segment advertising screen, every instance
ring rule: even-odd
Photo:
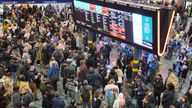
[[[147,14],[149,13],[143,14],[140,12],[136,12],[139,10],[134,11],[130,8],[127,10],[123,8],[114,7],[111,5],[107,5],[107,6],[100,4],[91,3],[80,0],[74,0],[74,8],[75,12],[74,13],[76,21],[77,24],[85,26],[96,30],[103,33],[107,34],[112,37],[120,39],[130,43],[133,43],[139,46],[145,47],[146,49],[153,50],[153,25],[153,13]]]

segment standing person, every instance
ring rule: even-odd
[[[143,108],[155,108],[155,105],[152,103],[151,102],[150,97],[146,96],[145,96],[143,100]]]
[[[60,68],[60,65],[64,59],[64,56],[62,48],[59,46],[58,45],[52,55],[52,56],[56,58],[55,59],[58,63]]]
[[[116,97],[118,98],[114,101],[113,108],[125,108],[125,101],[124,97],[122,93],[121,93]]]
[[[46,42],[44,42],[42,46],[42,60],[44,67],[48,67],[49,62],[49,58],[48,54],[49,52],[48,51],[48,47]]]
[[[65,104],[62,98],[59,97],[59,93],[57,91],[54,95],[56,96],[52,99],[52,108],[65,108]]]
[[[184,59],[183,64],[181,67],[181,76],[185,83],[185,80],[187,76],[188,72],[188,64],[186,60],[185,61]]]
[[[92,87],[88,85],[88,81],[86,80],[84,80],[83,83],[82,88],[80,90],[81,95],[83,103],[83,108],[88,108],[86,107],[91,108],[92,94]]]
[[[95,90],[97,90],[101,87],[102,83],[102,81],[101,83],[102,78],[98,72],[93,69],[95,68],[90,67],[89,72],[87,75],[88,84],[91,86],[92,86],[92,95],[96,94],[95,93],[94,94]]]
[[[163,92],[164,88],[162,75],[160,74],[158,74],[153,83],[154,90],[153,88],[153,90],[155,99],[157,100],[157,106],[159,107],[160,106],[161,94]]]
[[[117,65],[118,65],[121,70],[122,68],[123,74],[124,72],[124,71],[128,63],[127,62],[127,57],[125,52],[122,52],[122,53],[118,59],[117,60]]]
[[[48,75],[54,90],[57,91],[57,83],[59,80],[59,69],[60,71],[58,64],[53,63],[52,65],[53,66],[49,68],[48,71]]]
[[[165,81],[164,88],[166,88],[170,82],[171,83],[173,84],[175,89],[177,90],[179,86],[179,81],[177,77],[173,72],[172,69],[168,69],[168,75]]]
[[[86,65],[85,60],[81,60],[80,63],[80,65],[78,75],[78,80],[80,83],[81,85],[83,81],[87,78],[87,74],[88,70]]]
[[[113,79],[111,79],[107,85],[106,85],[104,89],[107,100],[108,100],[109,108],[112,108],[114,100],[115,100],[116,96],[115,97],[115,91],[114,93],[115,89],[117,92],[116,93],[119,93],[119,89],[118,86],[115,85],[115,80]]]
[[[48,60],[49,62],[55,49],[53,44],[53,40],[50,40],[50,41],[47,46],[47,50],[48,54],[47,53],[49,60]]]
[[[114,68],[117,75],[117,80],[118,78],[117,82],[119,89],[120,93],[121,91],[121,89],[123,81],[123,73],[121,69],[117,66],[114,67]]]
[[[45,89],[44,94],[42,98],[42,108],[52,108],[52,100],[54,97],[54,92],[51,85],[49,84],[48,83]]]
[[[186,97],[185,95],[181,97],[181,99],[178,103],[176,108],[190,108],[190,104],[189,104],[187,96]]]
[[[137,98],[137,100],[139,108],[143,108],[143,104],[142,100],[143,100],[145,96],[145,92],[147,91],[147,88],[145,84],[139,79],[137,79],[136,84]]]
[[[27,82],[24,75],[20,75],[19,78],[19,80],[17,82],[17,86],[19,86],[19,91],[22,95],[23,94],[27,91],[25,90],[32,92],[29,85],[29,84],[28,80]]]
[[[3,84],[4,81],[0,79],[0,108],[6,108],[6,101],[4,95],[5,97],[6,90]]]
[[[19,92],[19,87],[18,86],[14,86],[13,91],[14,89],[14,91],[11,97],[12,98],[13,108],[21,108],[21,104],[22,98],[21,94]]]
[[[101,105],[102,101],[102,95],[103,97],[102,92],[103,91],[97,90],[95,94],[95,100],[93,106],[93,108],[101,108],[101,107],[102,103]]]
[[[167,87],[163,93],[162,102],[163,108],[168,108],[171,106],[169,105],[174,105],[175,101],[174,103],[175,99],[174,93],[175,95],[174,85],[172,83],[168,83],[167,86]]]
[[[107,70],[105,66],[104,65],[100,65],[99,68],[99,73],[102,78],[101,83],[102,81],[103,90],[105,86],[106,86],[107,82]]]
[[[75,98],[77,92],[78,86],[78,82],[76,80],[74,75],[72,75],[68,77],[67,80],[66,87],[66,91],[65,91],[67,95],[68,96],[72,98],[72,99],[76,99]]]
[[[6,90],[6,96],[10,97],[9,96],[13,93],[13,81],[11,77],[11,73],[10,72],[6,72],[2,78],[2,79],[4,82],[4,86]]]
[[[40,40],[38,40],[36,44],[35,43],[34,48],[36,52],[36,60],[37,64],[40,64],[42,60],[42,44]]]
[[[12,74],[13,84],[16,84],[17,78],[18,77],[17,73],[17,69],[19,66],[17,62],[16,63],[16,59],[13,58],[13,59],[9,62],[8,69],[11,73]]]
[[[148,65],[149,65],[148,68],[149,66],[149,70],[148,71],[150,75],[150,82],[152,83],[154,80],[158,70],[158,60],[157,62],[156,58],[152,58],[152,60],[150,61]]]
[[[28,108],[30,103],[33,102],[34,99],[33,94],[28,90],[30,89],[25,89],[24,93],[21,95],[23,95],[22,100],[22,108]]]

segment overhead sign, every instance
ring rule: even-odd
[[[74,11],[74,15],[76,22],[77,25],[80,25],[91,29],[96,31],[97,32],[102,33],[108,36],[138,47],[140,47],[140,48],[161,56],[164,52],[164,48],[167,41],[167,34],[169,34],[169,28],[172,23],[173,15],[174,17],[174,12],[173,10],[169,11],[169,10],[158,7],[142,5],[140,5],[132,3],[127,4],[123,2],[113,3],[104,2],[100,1],[82,0],[73,0]],[[160,22],[167,22],[162,25],[161,24],[163,23]],[[165,27],[163,26],[167,26],[167,28]],[[168,15],[165,14],[170,14]]]

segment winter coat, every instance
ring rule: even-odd
[[[63,99],[56,97],[52,99],[52,108],[64,108],[65,107],[65,103],[64,103]]]
[[[123,73],[121,69],[117,69],[116,71],[118,79],[117,83],[122,83],[123,81]]]
[[[167,78],[166,83],[165,81],[166,84],[166,88],[167,86],[167,84],[172,83],[174,86],[176,90],[179,86],[179,81],[174,73],[173,72],[171,73],[170,74]]]
[[[102,78],[98,72],[94,72],[87,74],[87,79],[89,83],[89,85],[92,85],[90,86],[95,87],[95,89],[99,89],[101,85],[102,81]]]
[[[16,92],[14,93],[13,93],[11,97],[12,99],[13,104],[13,108],[21,108],[21,106],[22,96],[18,93],[20,92]]]
[[[23,100],[22,105],[26,107],[30,106],[29,105],[33,100],[33,96],[30,92],[26,92],[23,96]]]
[[[169,108],[170,105],[174,105],[174,99],[175,101],[174,97],[174,93],[176,92],[172,91],[165,90],[163,94],[162,101],[163,108]]]
[[[54,81],[59,80],[59,70],[60,70],[58,65],[55,65],[54,67],[54,65],[48,69],[48,75],[50,79],[50,81]]]
[[[164,88],[163,81],[162,79],[158,79],[156,78],[153,83],[154,89],[154,93],[159,94],[162,92],[163,92]]]
[[[55,50],[52,55],[54,58],[55,56],[56,61],[60,63],[61,62],[63,61],[64,57],[63,50]]]
[[[17,72],[18,65],[17,62],[11,61],[8,66],[8,70],[11,72]]]
[[[36,51],[36,60],[37,60],[41,61],[42,59],[42,43],[36,43],[34,47]]]
[[[47,48],[48,56],[50,59],[52,55],[52,53],[53,53],[55,49],[53,45],[52,44],[48,44]]]
[[[22,94],[24,94],[26,91],[27,90],[31,92],[32,92],[30,88],[29,83],[25,81],[18,81],[17,84],[18,87],[19,85],[19,92]]]
[[[47,46],[44,46],[42,49],[42,60],[44,65],[49,64],[49,61],[48,50]]]
[[[10,77],[4,76],[2,78],[4,81],[6,92],[6,93],[10,94],[13,93],[13,81]]]
[[[137,87],[137,93],[138,97],[140,95],[145,95],[147,89],[145,84],[141,84],[141,85]]]

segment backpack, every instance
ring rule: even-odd
[[[104,97],[98,99],[102,100],[101,101],[100,107],[98,108],[108,108],[108,102],[106,98]]]
[[[84,101],[88,102],[90,99],[90,94],[89,90],[84,87],[83,86],[82,97],[83,101]]]

